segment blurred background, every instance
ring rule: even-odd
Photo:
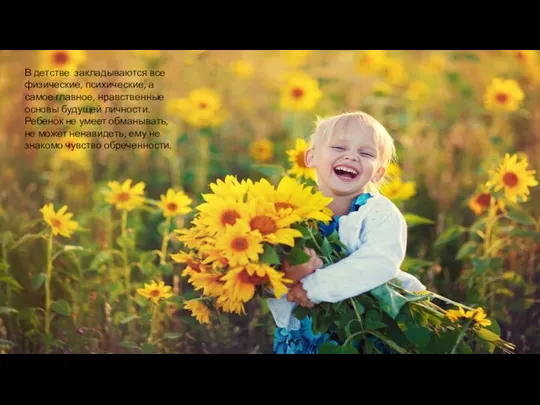
[[[175,216],[167,229],[157,202],[170,188],[186,193],[195,208],[211,183],[230,174],[255,180],[271,173],[278,164],[295,174],[310,175],[299,159],[306,146],[297,140],[309,137],[316,117],[356,110],[370,112],[387,128],[396,141],[399,157],[392,180],[382,191],[404,211],[432,221],[410,223],[408,254],[403,269],[419,277],[429,289],[469,305],[482,306],[499,322],[504,338],[516,344],[518,353],[540,353],[539,260],[539,187],[531,187],[529,199],[513,215],[514,221],[497,229],[497,235],[512,236],[491,251],[499,265],[484,267],[476,238],[491,198],[483,186],[508,152],[528,161],[527,170],[540,170],[540,68],[537,51],[443,51],[321,50],[252,51],[194,50],[164,51],[98,51],[54,50],[46,51],[0,51],[0,353],[39,353],[47,346],[60,353],[139,353],[146,326],[136,307],[124,306],[124,288],[137,288],[158,275],[180,295],[193,294],[182,273],[184,265],[157,257],[152,251],[163,251],[164,234],[168,253],[178,252],[179,245],[169,233],[189,225],[195,211]],[[164,353],[271,353],[273,325],[263,302],[251,302],[246,316],[231,315],[228,319],[202,326],[184,308],[169,306],[159,326],[170,333],[155,350]],[[46,228],[40,209],[50,202],[57,211],[65,204],[80,228],[69,237],[57,236],[54,241],[55,256],[50,283],[53,315],[49,332],[43,330],[48,241],[39,234]],[[123,182],[144,183],[145,208],[130,210],[123,230],[121,213],[103,196],[111,181]],[[135,237],[128,253],[131,287],[124,287],[125,266],[111,253],[121,245],[124,232]],[[124,133],[124,138],[38,136],[40,130],[55,134],[74,131]],[[76,71],[151,71],[157,74],[77,75]],[[69,77],[34,74],[34,70],[49,71],[70,71]],[[122,94],[154,96],[154,100],[120,100]],[[129,148],[128,143],[154,143],[152,148]],[[146,132],[146,138],[129,137],[131,132]],[[96,119],[80,126],[80,119]],[[82,84],[65,86],[62,82]]]

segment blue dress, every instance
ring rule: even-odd
[[[314,334],[312,330],[312,318],[307,316],[300,321],[301,325],[300,329],[291,331],[285,328],[276,327],[274,334],[273,351],[277,354],[317,354],[320,346],[330,339],[330,333],[322,333]],[[328,225],[319,222],[319,228],[326,236],[330,235],[333,231],[338,230],[339,216],[335,216]],[[365,204],[368,199],[373,196],[369,193],[363,193],[356,198],[350,206],[349,213],[356,211]],[[390,352],[382,345],[378,345],[375,338],[373,340],[378,349],[384,352]],[[371,335],[368,339],[372,338]]]

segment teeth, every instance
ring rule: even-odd
[[[357,175],[359,173],[354,169],[347,167],[342,166],[338,166],[334,168],[337,170],[338,169],[344,171]]]

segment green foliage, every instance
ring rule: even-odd
[[[294,313],[300,319],[308,315],[313,319],[313,333],[329,333],[333,336],[337,336],[337,341],[327,342],[320,349],[320,354],[383,354],[389,350],[395,353],[405,354],[494,353],[496,349],[503,353],[512,353],[516,347],[500,338],[500,330],[488,329],[472,320],[473,309],[430,291],[411,293],[402,288],[397,280],[393,280],[356,297],[335,304],[321,303],[312,308],[297,307]],[[336,236],[326,237],[312,229],[307,229],[305,245],[314,249],[322,257],[330,258],[332,263],[348,255],[346,251],[334,252],[330,247]],[[496,272],[500,267],[500,261],[494,258],[483,259],[475,258],[477,267]],[[470,317],[456,320],[447,315],[449,309],[457,310],[457,304],[469,310]],[[466,230],[461,227],[454,227],[438,240],[443,243],[462,234]],[[489,318],[492,324],[496,323],[495,319]],[[435,302],[440,301],[443,306]]]

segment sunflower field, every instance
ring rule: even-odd
[[[479,51],[288,50],[266,51],[179,50],[109,51],[51,50],[43,51],[0,51],[0,354],[41,353],[211,354],[216,353],[272,354],[275,326],[261,289],[263,285],[277,295],[287,290],[283,275],[270,266],[279,264],[278,246],[291,246],[306,234],[330,256],[329,246],[339,241],[316,239],[307,226],[295,224],[304,218],[321,220],[328,217],[325,197],[311,192],[316,176],[304,163],[304,154],[317,117],[358,110],[365,111],[380,121],[395,139],[399,159],[387,169],[392,179],[379,190],[398,206],[409,224],[407,255],[401,270],[417,277],[435,297],[449,297],[447,312],[424,303],[449,325],[478,325],[512,345],[514,353],[540,353],[540,186],[540,56],[538,51],[521,50]],[[424,352],[496,352],[495,344],[431,350],[426,340]],[[371,325],[393,322],[387,315],[371,310]],[[277,212],[286,205],[298,215],[285,217]],[[351,309],[368,308],[372,302],[366,297]],[[225,274],[218,271],[226,264],[241,266]],[[390,294],[389,290],[377,290],[374,295]],[[407,336],[419,331],[403,330]]]

